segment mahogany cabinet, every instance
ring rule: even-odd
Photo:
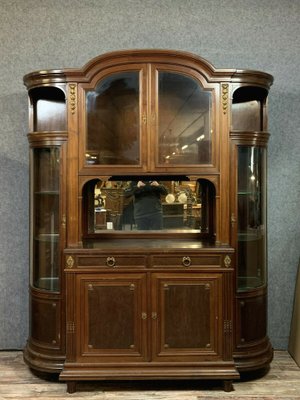
[[[233,380],[238,379],[240,372],[268,367],[274,353],[267,335],[266,171],[268,131],[267,110],[268,91],[273,81],[272,75],[257,71],[215,68],[207,61],[193,54],[167,50],[130,50],[110,53],[95,58],[82,68],[33,72],[23,77],[29,95],[30,191],[30,335],[24,353],[25,360],[33,370],[60,373],[60,379],[67,382],[69,392],[74,392],[78,380],[133,379],[222,379],[226,390],[231,390]]]

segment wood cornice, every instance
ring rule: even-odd
[[[46,86],[50,84],[60,84],[68,82],[88,83],[92,81],[94,77],[106,68],[132,64],[141,63],[153,63],[166,64],[189,67],[204,76],[207,82],[215,83],[220,82],[253,83],[258,84],[268,89],[273,84],[273,78],[270,74],[258,71],[238,69],[217,69],[205,59],[197,55],[187,52],[171,50],[157,49],[137,49],[133,50],[126,50],[111,52],[95,57],[81,68],[77,69],[47,70],[36,71],[26,75],[23,78],[25,86],[29,89],[38,86]]]

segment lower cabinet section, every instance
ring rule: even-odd
[[[209,271],[196,269],[186,272],[145,270],[140,272],[85,270],[79,267],[66,272],[67,291],[67,358],[60,379],[68,382],[68,392],[75,392],[75,381],[80,380],[134,379],[222,379],[225,383],[225,390],[231,390],[231,381],[239,377],[232,358],[233,329],[232,324],[232,270]]]
[[[236,324],[239,329],[236,329],[235,340],[235,348],[233,354],[236,366],[240,372],[262,369],[268,367],[273,357],[273,350],[267,334],[267,297],[266,288],[261,288],[257,290],[240,292],[237,294],[236,305]]]
[[[145,361],[147,357],[147,349],[146,345],[147,339],[147,311],[146,297],[142,295],[146,290],[146,274],[120,275],[116,276],[112,274],[104,275],[87,276],[79,274],[76,278],[76,285],[79,290],[79,296],[77,296],[77,308],[78,312],[74,319],[74,331],[80,339],[76,351],[77,361],[86,362],[90,356],[93,361],[97,359],[103,362]]]
[[[32,369],[49,373],[59,373],[62,369],[65,358],[65,337],[64,320],[65,316],[63,310],[61,296],[56,293],[49,293],[31,288],[30,291],[30,335],[26,346],[24,350],[24,360]]]
[[[211,275],[199,274],[186,274],[154,273],[151,277],[152,294],[151,299],[151,334],[152,352],[151,359],[155,361],[170,361],[174,359],[182,361],[197,361],[206,355],[218,359],[222,354],[222,344],[218,339],[218,333],[221,329],[223,320],[222,309],[217,301],[218,298],[222,298],[222,274]]]

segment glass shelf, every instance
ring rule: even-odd
[[[50,233],[48,234],[41,234],[34,238],[34,240],[44,242],[58,242],[59,240],[59,234],[57,233]]]
[[[37,288],[45,290],[52,290],[57,291],[59,288],[59,271],[60,267],[59,244],[60,239],[59,210],[60,193],[59,189],[60,165],[60,146],[50,146],[48,147],[32,149],[33,155],[33,169],[32,192],[35,196],[32,196],[32,210],[33,210],[31,227],[33,239],[32,244],[31,268],[32,284]]]
[[[39,195],[59,195],[59,191],[57,190],[44,190],[42,191],[35,191],[34,194]]]
[[[249,276],[245,277],[242,276],[238,277],[238,283],[239,291],[245,291],[260,287],[262,286],[262,281],[260,277],[253,277]]]
[[[259,196],[260,194],[260,192],[256,191],[240,191],[239,190],[238,195],[247,195],[251,196],[255,195]]]

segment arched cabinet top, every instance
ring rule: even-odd
[[[90,83],[102,71],[110,67],[125,66],[138,63],[161,64],[173,66],[186,67],[201,74],[207,82],[216,83],[221,82],[238,83],[257,85],[264,87],[267,89],[272,85],[273,81],[272,75],[261,71],[238,69],[218,69],[205,59],[197,55],[191,53],[180,51],[157,49],[136,49],[111,52],[96,57],[91,60],[80,69],[59,69],[35,71],[24,76],[24,84],[29,90],[33,87],[60,84],[69,82]]]

